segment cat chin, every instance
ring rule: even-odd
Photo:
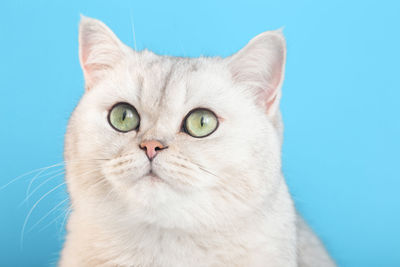
[[[137,182],[148,183],[152,184],[157,183],[165,183],[165,180],[163,179],[159,176],[153,173],[154,172],[149,172],[138,179]]]
[[[167,191],[176,191],[177,187],[172,184],[165,179],[153,173],[148,173],[135,181],[132,187],[134,192],[140,190],[142,195],[143,194],[149,195],[154,197],[155,198],[151,200],[153,200],[157,199],[161,197],[159,194],[168,194]],[[165,188],[168,187],[168,189]]]

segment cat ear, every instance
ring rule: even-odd
[[[105,24],[98,20],[82,16],[81,19],[79,29],[79,53],[80,63],[84,74],[86,85],[86,89],[88,90],[94,86],[97,82],[103,78],[107,71],[111,69],[123,58],[126,47]]]
[[[229,67],[233,78],[235,82],[241,83],[245,84],[253,90],[257,97],[257,101],[264,107],[268,115],[273,116],[279,111],[279,103],[281,95],[281,89],[283,81],[286,56],[286,42],[280,29],[276,31],[268,31],[261,34],[252,39],[247,45],[238,52],[229,58]]]

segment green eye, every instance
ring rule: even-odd
[[[129,104],[125,103],[116,103],[118,104],[114,105],[108,115],[108,120],[111,126],[116,130],[122,132],[128,132],[132,130],[134,130],[138,128],[140,123],[140,119],[139,115],[134,107]]]
[[[186,117],[184,121],[184,131],[193,137],[199,138],[207,136],[211,134],[217,129],[218,125],[218,120],[216,116],[212,111],[205,109],[200,108],[191,111]]]

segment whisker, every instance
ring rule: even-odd
[[[0,191],[4,189],[15,182],[26,176],[36,172],[40,172],[43,170],[47,170],[58,166],[62,166],[66,163],[81,162],[102,161],[107,161],[111,159],[103,158],[93,158],[91,159],[87,159],[71,160],[67,160],[48,166],[39,168],[29,171],[14,178],[7,183],[1,186],[0,187]]]
[[[243,204],[247,206],[257,214],[262,217],[266,217],[265,210],[260,207],[254,207],[249,205],[244,197],[240,194],[236,192],[232,192],[232,191],[226,189],[225,187],[221,186],[219,189],[231,194],[238,198],[238,200],[241,200],[241,204]],[[282,237],[269,234],[268,233],[268,237],[277,240],[286,240],[289,238],[282,238]],[[230,223],[233,228],[231,229],[235,229],[236,227],[231,223]],[[228,220],[226,220],[227,223],[231,222]],[[217,177],[219,177],[220,176],[213,174]],[[220,183],[220,180],[217,180],[218,183]],[[222,214],[223,216],[225,215],[223,214]],[[211,173],[213,172],[208,172]]]
[[[60,227],[59,233],[60,231],[60,234],[62,230],[65,226],[66,221],[72,210],[72,209],[70,206],[65,213],[64,218]]]
[[[87,191],[92,190],[93,190],[94,187],[100,185],[104,183],[107,183],[108,181],[102,177],[100,177],[99,181],[95,182],[95,183],[88,187]]]
[[[109,191],[100,203],[99,207],[100,206],[102,206],[106,201],[111,194],[114,190],[114,188],[111,188]]]
[[[58,220],[56,219],[58,219],[64,215],[64,213],[62,212],[58,215],[52,220],[43,227],[38,230],[37,232],[39,233],[46,229],[48,227],[56,221]]]
[[[54,167],[59,166],[65,163],[62,162],[60,163],[59,163],[46,167],[39,168],[28,172],[18,176],[6,184],[0,187],[0,191],[7,187],[16,181],[24,177],[37,171],[40,171],[44,169],[48,169]]]
[[[61,170],[57,170],[53,172],[49,172],[49,173],[42,176],[40,175],[43,173],[48,169],[44,169],[44,170],[40,172],[32,178],[30,182],[26,191],[26,198],[28,195],[32,185],[35,180],[41,177],[45,177],[52,174],[57,173],[58,173],[64,169],[62,168]]]
[[[245,196],[244,196],[239,192],[232,191],[227,188],[221,181],[225,179],[207,169],[201,165],[186,158],[182,157],[182,153],[181,155],[174,155],[176,159],[180,160],[178,162],[172,161],[169,163],[176,164],[183,168],[193,171],[201,171],[207,174],[217,178],[215,182],[219,185],[218,190],[222,191],[233,197],[238,201],[244,205],[248,206],[252,210],[258,214],[262,216],[263,212],[259,208],[249,205]],[[223,212],[219,214],[226,218],[223,223],[229,224],[231,231],[239,232],[239,230],[230,220],[230,218]],[[215,221],[211,222],[214,226],[216,232],[220,232],[217,226],[218,225]],[[190,176],[190,173],[181,173],[186,176]],[[203,211],[207,214],[207,210]]]
[[[39,177],[40,177],[41,174],[45,172],[48,168],[44,168],[44,169],[38,172],[31,180],[29,184],[26,192],[26,196],[27,196],[34,181]]]
[[[177,157],[183,160],[188,161],[195,165],[197,165],[198,168],[208,174],[213,176],[217,178],[215,181],[220,185],[222,186],[218,187],[219,190],[225,190],[223,191],[235,197],[239,200],[241,200],[241,203],[245,205],[249,205],[247,203],[247,198],[241,194],[241,193],[230,190],[227,189],[221,181],[225,180],[224,179],[218,175],[209,170],[200,164],[195,162],[193,162],[181,157]],[[249,207],[253,209],[255,208],[253,207]]]
[[[50,214],[64,203],[69,200],[68,196],[67,198],[63,200],[60,202],[48,212],[38,221],[27,231],[29,232],[33,229],[41,222],[50,215]]]
[[[135,51],[137,52],[136,39],[135,28],[133,19],[132,10],[130,10],[130,17],[132,29],[133,37]]]
[[[27,215],[22,228],[20,242],[21,246],[21,250],[22,249],[24,234],[27,223],[32,213],[36,207],[41,201],[42,200],[51,193],[53,192],[57,189],[66,184],[66,182],[64,182],[56,186],[41,197],[33,206],[28,213],[28,215]]]
[[[62,171],[57,174],[50,177],[37,186],[21,203],[19,206],[20,206],[24,203],[39,189],[45,184],[49,181],[53,179],[58,176],[65,174],[65,171]],[[95,168],[93,171],[93,169],[89,171],[81,173],[76,177],[81,177],[81,176],[89,174],[97,171],[101,169],[102,168]]]
[[[26,196],[24,200],[21,202],[19,206],[23,205],[31,196],[45,184],[51,180],[61,175],[65,174],[65,171],[62,171],[50,177],[37,186],[30,194]]]

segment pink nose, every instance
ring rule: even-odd
[[[147,157],[151,160],[157,155],[158,151],[159,151],[166,148],[163,144],[156,140],[151,140],[149,141],[144,141],[138,146],[142,149],[146,151]]]

